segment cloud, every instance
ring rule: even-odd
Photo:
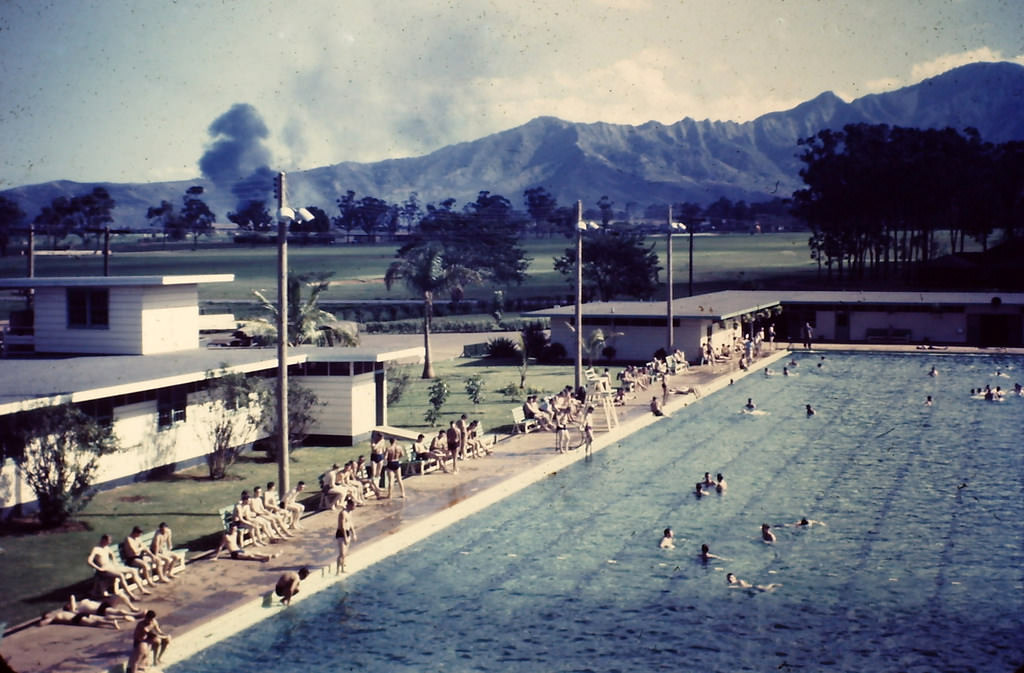
[[[913,64],[910,71],[911,83],[915,83],[928,78],[936,76],[954,68],[971,63],[982,62],[992,62],[1009,61],[1024,65],[1024,54],[1008,57],[1003,55],[1001,51],[992,49],[988,47],[981,47],[976,49],[957,53],[945,54],[929,61]]]

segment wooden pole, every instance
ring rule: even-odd
[[[287,246],[288,223],[279,211],[286,206],[286,177],[283,171],[276,176],[278,191],[278,306],[279,312],[277,324],[278,338],[277,412],[278,416],[278,480],[279,498],[283,499],[290,488],[289,461],[288,386],[288,367],[287,363],[288,347],[288,269]]]
[[[672,248],[673,229],[672,212],[672,207],[671,203],[668,207],[667,232],[667,309],[667,327],[666,354],[670,356],[674,351],[673,347],[674,341],[673,316],[673,271]]]

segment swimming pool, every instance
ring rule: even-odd
[[[1024,638],[1024,515],[1021,441],[1024,397],[993,403],[969,398],[968,389],[989,384],[1012,388],[1013,379],[991,376],[998,369],[1024,379],[1024,358],[914,355],[829,355],[819,370],[817,355],[799,356],[798,376],[752,376],[501,502],[168,670],[213,672],[272,666],[274,671],[673,671],[693,668],[705,671],[1011,671],[1021,663]],[[803,515],[828,523],[806,529],[780,527],[775,545],[761,543],[758,526],[796,521]],[[723,473],[729,484],[725,494],[695,498],[693,488],[705,471]],[[782,583],[770,594],[726,588],[726,571],[755,583]],[[677,549],[661,551],[656,544],[665,526],[675,529]],[[696,554],[704,541],[725,560],[700,563]],[[738,412],[750,396],[766,414],[755,416]],[[810,402],[819,413],[808,419],[803,407]],[[941,375],[926,376],[933,363]]]

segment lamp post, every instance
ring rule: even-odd
[[[305,208],[301,208],[296,211],[287,206],[286,176],[283,171],[275,176],[274,187],[278,205],[278,286],[277,347],[278,365],[277,388],[278,442],[278,480],[279,498],[283,499],[290,487],[289,460],[288,383],[288,366],[287,362],[289,317],[288,300],[288,268],[287,245],[288,225],[295,221],[311,221],[315,217]]]
[[[673,298],[673,280],[672,237],[675,230],[684,231],[687,229],[686,225],[680,222],[673,222],[671,203],[668,208],[667,231],[667,328],[666,351],[667,354],[674,352]]]
[[[599,229],[600,225],[595,222],[587,222],[583,220],[583,214],[582,201],[577,201],[576,240],[576,271],[575,306],[575,331],[576,337],[574,379],[575,385],[574,389],[578,389],[582,383],[582,352],[583,340],[582,317],[582,270],[583,266],[582,255],[582,249],[583,233],[588,229]]]

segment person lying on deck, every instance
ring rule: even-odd
[[[247,552],[240,547],[237,539],[238,527],[236,523],[232,522],[227,530],[223,535],[220,543],[210,560],[216,561],[223,550],[227,549],[232,559],[237,560],[250,560],[262,562],[266,562],[277,556],[277,552],[271,555],[254,552]]]

